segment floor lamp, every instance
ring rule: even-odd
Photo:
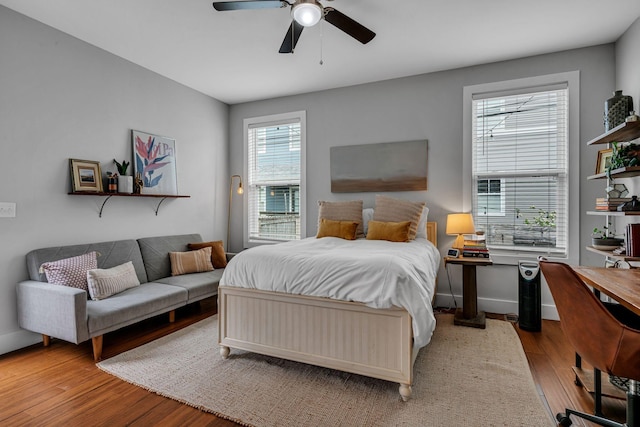
[[[243,188],[242,177],[236,174],[231,176],[230,181],[229,195],[228,214],[227,238],[226,243],[226,250],[228,253],[229,247],[230,234],[231,212],[232,201],[233,191],[233,179],[237,177],[239,180],[237,191],[238,195],[242,195],[244,191]]]

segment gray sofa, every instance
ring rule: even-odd
[[[189,243],[202,242],[202,237],[197,234],[166,236],[37,249],[27,253],[27,264],[30,280],[20,282],[17,287],[18,322],[23,329],[43,334],[44,346],[49,345],[50,336],[78,344],[92,338],[94,360],[101,360],[103,334],[113,331],[151,317],[168,312],[170,321],[175,321],[175,309],[185,305],[217,294],[219,280],[224,269],[171,277],[171,267],[169,253],[187,251]],[[98,252],[98,268],[107,269],[131,261],[141,284],[102,300],[94,301],[89,299],[86,291],[72,287],[48,284],[45,274],[40,272],[40,267],[43,263],[81,255],[93,251]]]

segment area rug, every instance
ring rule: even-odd
[[[555,426],[543,404],[534,384],[520,341],[512,325],[504,321],[488,319],[485,330],[453,325],[453,315],[437,315],[437,326],[431,343],[420,351],[415,367],[412,400],[402,402],[398,393],[398,384],[356,375],[236,350],[225,361],[219,356],[217,341],[217,315],[152,342],[99,363],[99,368],[124,380],[159,394],[247,426],[436,426],[453,425],[476,426]]]

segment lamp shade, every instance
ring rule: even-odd
[[[291,12],[292,18],[300,25],[307,27],[316,25],[322,17],[322,7],[314,0],[298,0],[293,6]]]
[[[447,219],[446,230],[446,234],[451,235],[467,234],[471,234],[475,233],[475,229],[472,215],[469,213],[458,213],[454,214],[448,214]]]

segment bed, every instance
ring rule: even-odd
[[[254,248],[238,253],[226,268],[220,283],[218,298],[220,355],[226,359],[233,348],[344,371],[399,383],[399,394],[404,402],[410,398],[413,379],[413,364],[420,348],[428,344],[435,326],[432,307],[440,258],[436,245],[437,226],[435,222],[426,222],[426,236],[407,243],[395,243],[360,239],[349,241],[332,237],[319,239],[313,237],[266,247]],[[365,288],[361,283],[380,279],[368,270],[376,270],[375,264],[383,264],[380,269],[386,273],[382,286]],[[332,283],[320,291],[312,285],[316,282]],[[334,270],[333,264],[346,264]],[[317,250],[326,254],[319,258]],[[317,262],[326,262],[323,268]]]

